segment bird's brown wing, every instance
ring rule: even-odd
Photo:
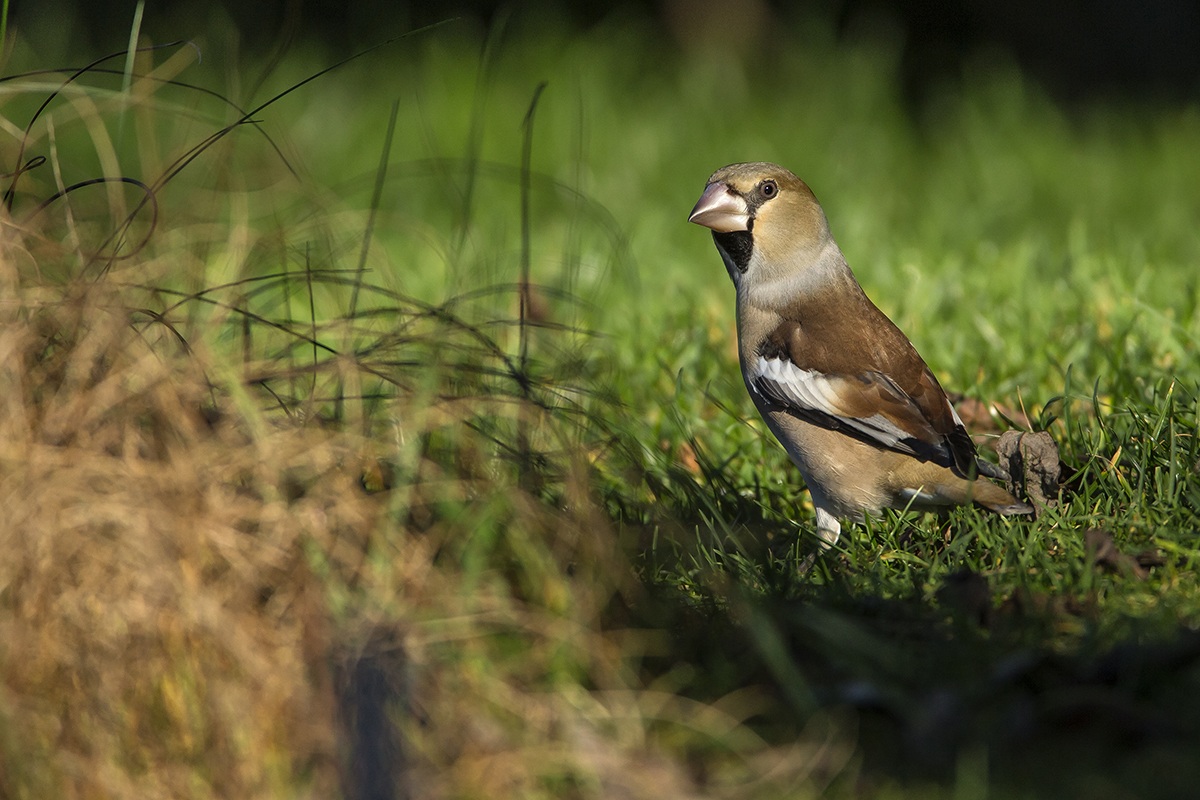
[[[872,341],[846,334],[838,343],[814,342],[800,322],[785,321],[762,342],[752,362],[746,365],[749,386],[765,400],[815,424],[844,431],[866,441],[944,465],[968,477],[978,471],[975,447],[940,385],[903,334],[880,314],[887,327],[883,342],[877,324]]]

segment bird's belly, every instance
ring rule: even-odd
[[[800,420],[790,414],[774,411],[765,411],[762,416],[803,476],[815,504],[824,506],[837,516],[861,521],[864,513],[875,514],[883,508],[894,506],[893,493],[887,485],[892,471],[890,464],[892,453],[865,443],[845,434]]]
[[[763,417],[802,474],[815,504],[825,508],[835,515],[861,521],[865,514],[878,514],[883,508],[928,510],[970,502],[969,482],[959,478],[946,468],[931,462],[921,462],[908,455],[866,443],[844,433],[809,423],[783,412],[760,409]]]

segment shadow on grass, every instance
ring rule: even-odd
[[[1059,541],[1058,568],[1050,575],[1022,575],[1000,566],[984,572],[969,567],[996,554],[960,554],[959,563],[937,557],[958,532],[982,540],[965,510],[934,528],[893,518],[883,537],[902,529],[908,568],[877,556],[888,549],[852,536],[842,552],[820,557],[811,573],[799,573],[803,546],[776,546],[788,523],[754,516],[754,506],[741,506],[738,524],[724,530],[705,519],[659,527],[637,548],[651,564],[652,597],[645,623],[673,632],[670,656],[647,663],[651,671],[671,672],[689,664],[687,691],[709,702],[742,687],[757,686],[768,695],[767,710],[750,721],[769,738],[794,736],[813,714],[834,712],[854,722],[861,763],[850,794],[895,782],[912,787],[940,785],[956,793],[967,786],[1005,796],[1112,796],[1173,797],[1188,794],[1200,770],[1192,755],[1200,744],[1196,691],[1200,686],[1200,634],[1195,625],[1194,594],[1188,587],[1174,597],[1171,590],[1191,573],[1190,559],[1145,558],[1154,567],[1133,572],[1133,557],[1117,558],[1103,548]],[[998,521],[1014,547],[1046,545],[1020,526]],[[676,547],[652,546],[667,539]]]

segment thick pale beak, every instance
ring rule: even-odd
[[[750,220],[748,207],[744,199],[730,190],[726,184],[718,181],[709,184],[689,215],[688,221],[708,227],[715,231],[724,233],[748,230]]]

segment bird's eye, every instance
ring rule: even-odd
[[[778,191],[778,187],[774,180],[767,180],[762,183],[760,187],[760,192],[765,199],[769,199],[775,196]]]

